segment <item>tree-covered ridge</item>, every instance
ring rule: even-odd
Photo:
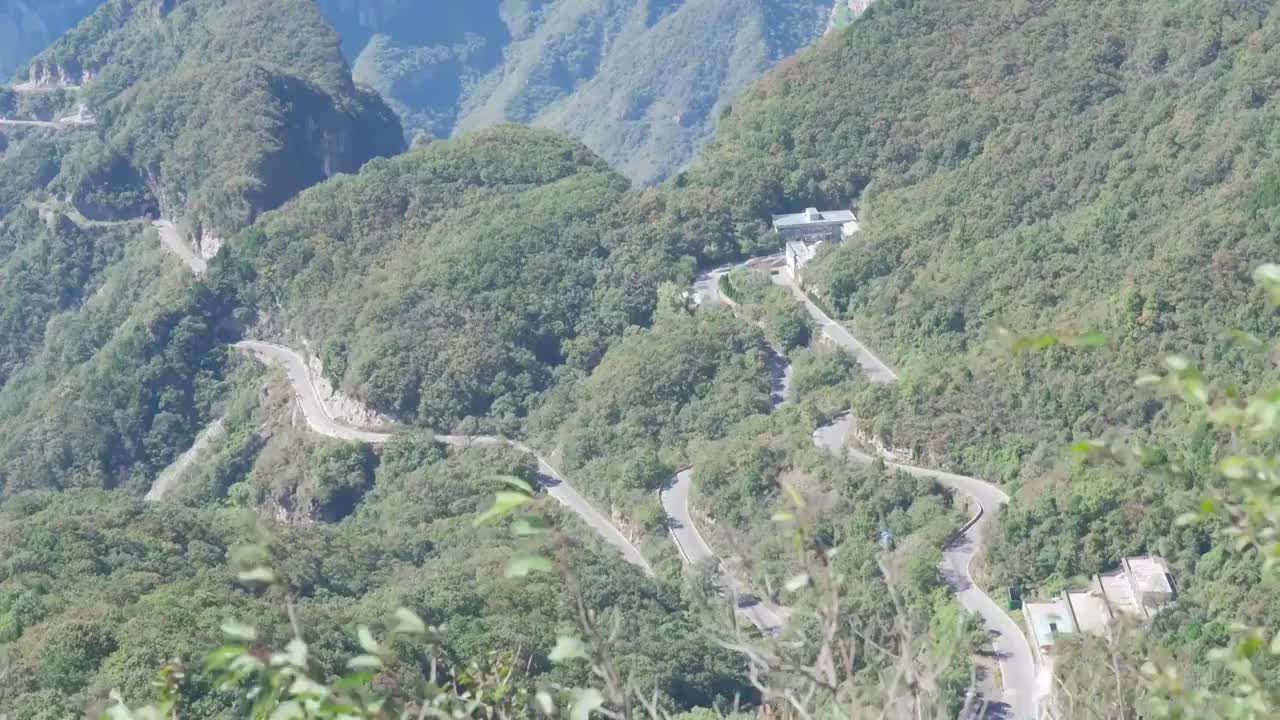
[[[580,370],[592,368],[606,347],[630,325],[646,325],[654,307],[656,285],[693,265],[682,236],[657,231],[646,222],[664,211],[638,202],[626,182],[583,146],[548,132],[505,126],[454,141],[433,143],[314,188],[264,219],[234,241],[235,253],[256,269],[258,297],[276,298],[281,327],[312,342],[331,377],[358,396],[403,419],[445,429],[463,419],[491,417],[509,431],[527,414],[532,398],[551,384],[562,367]]]
[[[302,78],[333,94],[350,93],[353,85],[341,53],[337,34],[309,2],[291,0],[263,3],[240,0],[109,0],[32,61],[34,66],[50,65],[65,68],[69,77],[83,80],[85,72],[94,85],[90,97],[99,104],[138,82],[167,75],[184,66],[208,66],[252,58],[279,71]]]
[[[1169,529],[1187,501],[1213,482],[1213,436],[1179,411],[1161,411],[1132,379],[1170,348],[1198,347],[1206,369],[1248,388],[1266,383],[1276,372],[1217,338],[1233,328],[1269,335],[1248,273],[1275,252],[1277,107],[1266,87],[1280,67],[1280,16],[1269,6],[1234,3],[1103,3],[887,2],[875,6],[847,31],[779,68],[740,99],[704,158],[679,180],[685,187],[714,188],[729,197],[737,228],[761,221],[778,208],[855,204],[864,228],[854,240],[828,252],[806,271],[811,287],[905,370],[897,387],[861,391],[854,409],[881,437],[926,459],[1007,483],[1017,491],[988,560],[997,582],[1053,590],[1074,576],[1109,567],[1125,554],[1152,550],[1170,558],[1183,595],[1180,612],[1158,627],[1167,646],[1189,665],[1225,640],[1231,621],[1240,616],[1274,629],[1277,614],[1267,582],[1249,558],[1227,556],[1203,528]],[[1172,479],[1063,461],[1063,448],[1115,426],[1150,443],[1186,430],[1170,444],[1187,455],[1183,473]],[[1000,338],[1050,330],[1076,338],[1029,354],[1014,355]],[[1107,341],[1101,352],[1080,351],[1098,338]]]
[[[273,599],[238,587],[228,564],[243,544],[265,539],[248,514],[214,508],[196,509],[143,503],[118,493],[68,492],[23,495],[0,505],[0,535],[11,550],[0,585],[0,636],[7,644],[7,672],[0,684],[0,708],[29,718],[57,718],[84,712],[94,717],[108,705],[107,693],[115,687],[130,697],[151,697],[156,669],[177,657],[192,662],[191,673],[198,672],[200,653],[217,642],[218,626],[231,615],[258,626],[268,638],[289,632],[289,620],[273,613]],[[378,489],[356,516],[337,524],[278,525],[270,531],[269,546],[280,558],[278,572],[287,577],[296,615],[306,624],[314,660],[325,674],[338,674],[355,646],[342,629],[402,605],[413,606],[428,623],[448,628],[442,670],[452,673],[518,653],[520,684],[573,678],[547,661],[558,629],[572,623],[577,609],[556,578],[507,579],[500,572],[510,555],[506,529],[473,529],[472,521],[493,489],[492,472],[525,472],[517,458],[476,451],[446,459],[440,448],[410,447],[375,460]],[[566,547],[584,586],[586,606],[599,613],[618,611],[631,645],[618,656],[622,666],[657,685],[663,705],[675,711],[748,695],[736,660],[698,631],[678,586],[654,584],[607,551]],[[184,717],[219,718],[244,712],[245,700],[195,677],[183,685]],[[385,678],[410,687],[429,670],[425,650],[407,647],[403,661]],[[323,442],[309,457],[343,449]]]
[[[248,224],[262,210],[276,207],[301,189],[340,172],[353,172],[370,157],[392,154],[403,148],[398,120],[375,95],[354,86],[334,32],[311,3],[300,0],[267,3],[196,0],[175,5],[116,0],[107,3],[33,62],[33,67],[53,66],[75,77],[85,73],[85,100],[97,112],[103,139],[62,183],[74,196],[104,183],[135,187],[163,212],[187,219],[197,237],[204,231],[224,236]]]
[[[821,36],[832,10],[832,0],[699,0],[548,3],[537,0],[496,0],[443,7],[378,0],[323,0],[321,7],[342,35],[358,80],[378,89],[411,128],[442,137],[507,121],[527,122],[564,131],[583,141],[629,178],[642,183],[657,182],[688,161],[714,127],[720,108],[736,93],[778,61]]]
[[[140,230],[137,226],[105,228],[81,228],[65,217],[54,217],[50,222],[43,221],[36,210],[11,212],[0,224],[0,275],[6,283],[5,305],[0,311],[0,388],[4,385],[12,373],[23,365],[31,352],[40,346],[49,319],[58,313],[78,307],[86,301],[86,294],[100,287],[106,269],[121,258],[123,241]]]
[[[213,352],[217,328],[230,320],[245,280],[237,270],[215,274],[208,285],[185,289],[186,277],[163,272],[168,265],[154,232],[126,222],[156,211],[185,220],[193,236],[230,234],[309,185],[402,148],[400,124],[379,99],[352,86],[334,34],[310,3],[200,2],[172,6],[110,2],[49,53],[67,53],[97,38],[107,48],[86,91],[99,116],[96,130],[70,133],[5,129],[0,191],[5,239],[0,251],[0,294],[11,334],[5,337],[0,410],[0,482],[7,487],[144,487],[210,419],[211,394],[221,381],[225,352]],[[44,271],[59,274],[54,283],[34,279]]]
[[[713,131],[720,112],[733,96],[782,59],[820,38],[832,18],[833,0],[702,0],[548,3],[537,0],[490,0],[461,4],[404,3],[397,0],[321,0],[318,8],[335,27],[358,81],[375,89],[395,109],[408,129],[443,137],[508,121],[530,122],[568,132],[588,144],[630,179],[645,183],[660,181],[686,163]],[[91,93],[98,101],[181,59],[201,55],[205,64],[257,54],[258,24],[269,19],[284,37],[277,47],[306,51],[306,61],[287,53],[271,61],[329,90],[348,80],[346,74],[325,70],[337,48],[332,29],[301,18],[291,2],[249,2],[214,28],[209,41],[195,36],[176,49],[159,47],[153,32],[159,25],[195,21],[214,3],[189,0],[109,0],[79,27],[34,60],[37,74],[52,80],[100,75],[103,83]],[[24,16],[79,19],[93,8],[18,9]],[[24,63],[40,48],[32,47],[14,59]],[[134,59],[124,64],[114,60],[123,54]]]

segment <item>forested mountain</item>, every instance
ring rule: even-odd
[[[353,171],[368,157],[398,152],[397,120],[374,94],[355,88],[338,48],[338,38],[315,10],[302,1],[220,3],[192,1],[175,5],[116,0],[109,2],[33,61],[33,65],[59,68],[58,76],[92,77],[85,96],[108,130],[100,156],[110,153],[125,158],[164,215],[180,215],[193,226],[223,235],[243,227],[261,210],[275,207],[299,190],[336,173]],[[89,167],[89,175],[104,169]]]
[[[681,182],[726,193],[736,218],[753,221],[778,208],[855,203],[865,228],[857,240],[823,255],[809,278],[827,301],[905,369],[900,385],[863,392],[854,410],[885,439],[928,459],[1008,483],[1015,497],[987,561],[1002,584],[1054,586],[1107,566],[1126,553],[1157,550],[1172,560],[1184,593],[1182,607],[1167,627],[1172,644],[1189,659],[1224,641],[1234,618],[1280,628],[1278,597],[1250,558],[1227,559],[1203,528],[1174,528],[1174,518],[1214,479],[1213,437],[1181,411],[1165,411],[1133,380],[1170,352],[1203,347],[1193,361],[1245,391],[1275,380],[1270,366],[1221,338],[1235,328],[1274,338],[1273,323],[1248,275],[1277,254],[1276,130],[1280,115],[1271,84],[1280,71],[1280,20],[1273,7],[1246,3],[1002,3],[889,2],[873,8],[848,31],[777,70],[737,101],[711,147]],[[1085,465],[1065,457],[1065,448],[1110,429],[1152,445],[1167,444],[1181,469],[1174,477]],[[1062,346],[1014,357],[1001,331],[1104,336],[1105,344],[1093,353]]]
[[[40,56],[39,61],[89,74],[94,80],[82,91],[99,116],[97,127],[72,130],[5,128],[13,137],[3,156],[0,259],[5,306],[0,398],[3,407],[0,482],[9,487],[126,485],[133,468],[162,466],[192,438],[207,404],[189,384],[198,372],[180,352],[164,353],[165,346],[209,348],[221,315],[235,306],[231,295],[190,288],[155,268],[162,262],[153,234],[143,234],[142,213],[156,211],[186,227],[192,242],[232,233],[310,184],[402,147],[400,124],[378,97],[354,87],[332,31],[307,0],[265,3],[192,0],[173,9],[143,0],[112,1]],[[114,408],[105,419],[89,408]],[[200,363],[221,361],[202,353]]]
[[[166,693],[191,717],[227,717],[250,709],[199,663],[228,616],[250,621],[261,635],[227,622],[247,682],[263,682],[269,667],[303,667],[324,682],[355,671],[323,692],[361,691],[409,709],[420,696],[547,714],[548,702],[586,716],[632,681],[662,713],[876,714],[910,696],[928,716],[954,717],[971,681],[970,653],[984,642],[939,571],[942,546],[971,511],[931,479],[837,461],[815,447],[815,432],[848,409],[866,432],[927,464],[989,477],[1012,496],[973,575],[995,595],[1045,596],[1132,553],[1159,552],[1172,562],[1180,601],[1134,639],[1118,632],[1106,659],[1061,668],[1113,667],[1130,709],[1178,684],[1238,693],[1242,666],[1208,670],[1241,621],[1259,629],[1241,645],[1264,693],[1279,686],[1274,658],[1260,657],[1280,628],[1275,580],[1253,548],[1223,539],[1242,522],[1274,522],[1274,465],[1263,459],[1220,475],[1217,462],[1275,425],[1276,399],[1209,413],[1204,406],[1277,381],[1272,364],[1221,339],[1236,328],[1273,343],[1275,332],[1249,274],[1275,255],[1278,12],[1252,3],[886,0],[768,74],[730,103],[726,93],[825,28],[830,2],[506,2],[477,10],[450,2],[426,26],[407,3],[321,2],[339,32],[306,0],[112,0],[36,59],[42,77],[77,81],[84,88],[0,97],[6,112],[41,114],[87,102],[97,125],[5,127],[0,156],[0,636],[5,646],[0,712],[41,718],[97,712],[117,687],[133,700]],[[779,249],[769,214],[813,206],[857,208],[863,231],[820,254],[804,275],[810,291],[897,366],[900,383],[869,385],[848,355],[823,347],[788,293],[745,271],[721,284],[741,308],[697,307],[688,289],[699,268]],[[347,398],[392,418],[390,443],[347,443],[310,431],[289,384],[227,344],[251,336],[302,351]],[[645,555],[654,575],[624,563],[569,514],[515,492],[539,483],[533,456],[498,443],[465,447],[482,432],[521,440],[554,462]],[[656,495],[692,464],[694,515],[730,564],[691,568]],[[165,252],[143,219],[150,210],[181,220],[191,240],[226,239],[198,278]],[[779,643],[752,635],[722,596],[734,570],[762,596],[734,594],[733,605],[786,605],[791,617]],[[419,126],[488,129],[402,148],[404,128],[380,97],[357,86],[340,51],[339,31],[357,69]],[[139,500],[204,427],[223,428],[163,505]],[[1248,506],[1207,524],[1188,524],[1184,511],[1243,476],[1259,480]],[[427,637],[378,644],[367,626],[351,639],[341,629],[374,623],[403,605],[433,626]],[[1169,351],[1197,353],[1167,364],[1189,406],[1166,405],[1132,381]],[[690,167],[656,188],[635,185],[670,170],[649,148],[691,148],[715,120],[718,135]],[[1130,465],[1081,463],[1064,448],[1110,433],[1126,444]],[[791,357],[792,398],[775,408],[776,347]],[[533,508],[496,527],[483,523],[494,490],[501,504]],[[825,620],[856,635],[837,664]],[[1226,441],[1216,424],[1256,415],[1263,421]],[[572,130],[585,144],[552,131],[495,123],[509,117]],[[693,113],[677,133],[655,123],[672,108]],[[1235,386],[1211,396],[1192,363]],[[273,692],[318,692],[297,678]],[[150,673],[179,657],[157,690]],[[1140,676],[1148,656],[1171,672]],[[804,702],[778,688],[814,687]],[[1274,550],[1274,526],[1257,545]]]
[[[339,30],[358,79],[380,90],[410,127],[442,137],[508,120],[559,129],[579,138],[621,172],[639,183],[660,180],[685,163],[713,129],[718,115],[733,95],[778,61],[818,38],[826,28],[834,8],[831,0],[648,0],[549,2],[542,0],[487,0],[476,3],[426,5],[385,0],[322,0],[321,5]]]
[[[623,174],[639,182],[659,181],[684,164],[713,130],[719,113],[736,93],[777,62],[817,39],[833,18],[833,0],[650,0],[550,2],[543,0],[487,0],[477,3],[406,3],[399,0],[320,0],[319,6],[339,32],[356,80],[377,90],[401,116],[407,130],[443,137],[508,121],[530,123],[567,132],[586,143]],[[0,78],[8,75],[64,29],[97,4],[83,2],[74,8],[28,8],[20,2],[13,10],[36,27],[12,48],[8,65],[0,58]],[[843,25],[853,16],[844,0],[837,15]]]

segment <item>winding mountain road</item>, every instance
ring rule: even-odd
[[[944,580],[962,606],[980,617],[992,640],[1001,673],[1004,703],[1009,706],[1009,720],[1029,720],[1035,717],[1039,702],[1034,661],[1029,644],[1021,629],[1005,611],[973,581],[969,568],[981,545],[983,534],[997,508],[1008,503],[1009,497],[995,485],[977,478],[893,462],[885,462],[885,467],[928,479],[971,499],[978,507],[975,517],[945,546],[940,570]],[[836,344],[854,354],[872,382],[887,384],[897,380],[897,375],[868,349],[816,305],[783,273],[774,273],[775,284],[791,287],[793,293],[802,298],[809,313]],[[850,445],[847,438],[855,426],[852,418],[846,415],[815,431],[813,438],[816,445],[834,455],[862,464],[869,464],[876,458]]]
[[[868,379],[874,383],[890,384],[898,380],[897,374],[841,324],[831,318],[809,298],[785,271],[770,274],[774,284],[789,288],[798,301],[802,303],[812,318],[820,327],[825,335],[839,346],[852,354],[859,363]]]
[[[88,127],[87,125],[64,123],[52,121],[14,120],[10,119],[0,118],[0,126],[23,127],[34,127],[52,129],[65,129],[71,127]]]
[[[1004,701],[1010,706],[1012,720],[1031,720],[1037,702],[1034,666],[1028,643],[1017,624],[974,583],[969,569],[994,510],[1009,501],[1007,495],[994,485],[976,478],[887,461],[885,466],[917,476],[929,478],[973,500],[979,509],[973,520],[946,546],[940,571],[961,605],[981,618],[992,638],[1002,674]],[[393,438],[393,433],[355,428],[334,419],[327,409],[301,354],[279,344],[248,340],[234,345],[266,362],[284,367],[308,426],[317,433],[335,438],[383,444]],[[437,441],[455,447],[507,445],[536,457],[546,490],[628,560],[653,576],[651,565],[613,523],[583,498],[550,463],[522,443],[491,436],[435,435]],[[699,533],[689,508],[692,468],[679,472],[659,495],[665,512],[673,519],[672,538],[684,558],[694,564],[718,557]],[[774,283],[789,287],[829,338],[856,357],[872,383],[893,383],[898,376],[845,328],[825,314],[783,273],[772,273]],[[814,432],[815,445],[853,462],[870,463],[875,458],[849,445],[848,436],[854,426],[852,418],[846,415]],[[713,270],[699,276],[692,289],[697,303],[734,302],[719,292],[719,277],[740,266],[776,264],[777,255]],[[775,632],[785,621],[785,612],[763,602],[738,602],[738,611],[764,632]],[[171,224],[159,220],[155,225],[167,247],[178,255],[198,275],[204,262],[193,263],[182,250],[190,252]],[[773,400],[775,407],[788,399],[791,366],[778,354],[771,363],[774,378]],[[726,581],[735,598],[750,597],[746,584],[732,572],[725,572]]]
[[[1037,699],[1034,662],[1027,639],[1012,618],[974,582],[969,569],[995,511],[1010,499],[994,484],[972,477],[888,461],[885,467],[932,480],[972,500],[978,508],[973,519],[945,546],[939,572],[961,605],[981,618],[991,638],[1002,676],[1003,698],[1012,720],[1034,719]],[[854,356],[871,382],[888,385],[898,380],[897,374],[849,331],[818,307],[785,271],[770,273],[773,283],[789,289],[831,341]],[[664,510],[673,520],[672,537],[688,561],[699,562],[716,556],[699,533],[688,505],[694,470],[686,469],[676,476],[661,495]],[[864,465],[876,459],[850,444],[848,438],[855,426],[852,416],[845,415],[813,432],[814,445],[836,456]],[[713,269],[700,275],[693,284],[694,301],[699,305],[722,303],[736,309],[737,303],[720,292],[720,277],[741,267],[776,265],[782,258],[775,255]],[[790,383],[790,365],[776,352],[771,367],[775,380],[774,407],[786,401]],[[786,615],[762,604],[750,619],[760,627],[778,627]],[[786,369],[778,373],[778,362]]]
[[[686,468],[677,473],[659,493],[660,502],[669,521],[669,530],[676,547],[686,562],[696,565],[713,560],[719,561],[722,578],[739,613],[761,631],[769,634],[776,633],[785,624],[786,614],[782,609],[773,606],[750,591],[749,586],[739,574],[730,570],[718,557],[698,530],[690,509],[689,501],[693,480],[694,468]],[[721,293],[719,287],[720,278],[733,270],[751,265],[761,265],[778,258],[770,257],[723,266],[700,274],[695,281],[691,290],[694,302],[700,306],[705,305],[724,304],[736,310],[739,304]],[[780,354],[768,347],[771,382],[771,403],[774,409],[784,403],[788,397],[792,374],[790,364]]]
[[[308,426],[313,432],[333,438],[377,444],[389,442],[395,433],[356,428],[335,419],[328,411],[309,371],[304,357],[290,348],[278,344],[249,340],[235,343],[235,347],[252,354],[262,361],[283,367]],[[505,445],[531,455],[537,460],[543,486],[547,493],[575,514],[603,539],[622,553],[624,558],[652,577],[653,571],[646,559],[616,526],[576,491],[549,462],[523,443],[492,436],[437,435],[433,438],[438,442],[455,447],[488,447]]]

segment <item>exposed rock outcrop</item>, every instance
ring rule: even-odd
[[[303,344],[307,352],[308,371],[320,399],[329,415],[335,420],[359,428],[371,428],[384,427],[394,423],[393,419],[370,408],[361,401],[338,390],[324,373],[323,363],[311,350],[311,344],[304,339]]]
[[[860,443],[874,449],[877,454],[884,459],[892,462],[907,463],[915,460],[915,453],[909,448],[895,446],[882,440],[879,436],[865,430],[855,422],[850,433]]]
[[[85,70],[75,63],[65,63],[61,64],[41,59],[37,59],[31,63],[27,81],[16,85],[15,89],[21,91],[30,91],[63,89],[76,90],[91,79],[92,73]]]
[[[214,258],[225,243],[225,238],[217,234],[209,226],[200,226],[192,238],[193,249],[203,259],[208,261]]]

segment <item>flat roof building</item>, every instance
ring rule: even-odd
[[[773,215],[773,228],[785,239],[785,256],[787,272],[799,281],[801,268],[816,256],[819,248],[824,242],[838,242],[848,238],[860,229],[855,213],[848,210],[821,211],[811,207],[800,213]]]
[[[1024,603],[1023,612],[1033,644],[1033,648],[1038,656],[1046,652],[1056,643],[1057,636],[1064,633],[1073,633],[1077,631],[1076,623],[1069,604],[1063,597],[1046,602]]]
[[[1146,621],[1176,599],[1176,590],[1166,562],[1157,556],[1124,557],[1118,568],[1094,575],[1088,587],[1067,590],[1058,597],[1046,602],[1029,602],[1023,604],[1023,613],[1041,675],[1052,674],[1053,660],[1050,652],[1061,634],[1080,632],[1101,635],[1109,634],[1111,625],[1121,614]]]
[[[843,210],[820,211],[811,207],[800,213],[773,215],[773,228],[789,240],[806,238],[838,240],[848,236],[857,231],[857,219],[852,211]]]

